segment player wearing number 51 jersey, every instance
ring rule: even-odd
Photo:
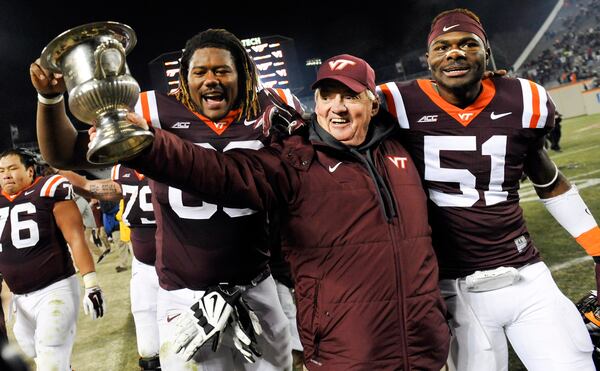
[[[9,150],[0,154],[0,186],[2,190],[0,197],[0,271],[14,295],[13,301],[16,312],[16,319],[13,330],[18,343],[26,354],[35,359],[37,370],[50,370],[65,371],[70,370],[70,357],[74,339],[79,307],[79,285],[67,243],[71,248],[73,259],[83,277],[86,289],[83,306],[86,311],[90,311],[93,319],[104,315],[104,299],[98,286],[92,258],[85,241],[83,224],[79,210],[72,198],[72,188],[68,181],[60,175],[35,177],[34,162],[32,157],[19,150]]]
[[[571,186],[545,152],[544,137],[554,123],[555,107],[544,88],[528,80],[508,78],[482,79],[490,51],[485,32],[477,16],[465,8],[441,12],[433,21],[428,40],[427,59],[433,79],[380,85],[379,91],[383,101],[403,130],[404,143],[419,169],[429,196],[429,212],[434,244],[440,265],[441,287],[451,314],[451,324],[455,329],[451,355],[457,370],[507,370],[507,337],[528,370],[594,370],[591,358],[592,344],[575,307],[558,289],[532,241],[526,227],[518,196],[519,183],[523,170],[527,173],[548,210],[567,231],[571,233],[590,255],[600,258],[600,231],[575,186]]]
[[[433,237],[440,263],[440,278],[456,278],[466,276],[478,270],[486,270],[505,265],[517,267],[538,262],[540,258],[527,230],[519,203],[518,191],[524,167],[524,159],[538,141],[552,128],[554,108],[542,87],[527,80],[503,78],[484,79],[481,93],[472,105],[463,109],[453,106],[442,99],[428,80],[419,80],[404,84],[388,83],[379,87],[387,103],[387,108],[397,119],[403,131],[403,144],[408,148],[424,180],[430,198],[430,223],[434,231]]]

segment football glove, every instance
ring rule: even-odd
[[[104,298],[103,293],[98,284],[96,272],[91,272],[84,275],[83,278],[85,290],[83,301],[83,307],[85,315],[90,315],[91,319],[94,320],[98,318],[103,317],[106,311],[106,302]]]
[[[174,323],[176,327],[175,338],[173,342],[177,353],[179,354],[187,361],[195,357],[200,350],[205,347],[210,346],[213,352],[217,350],[221,341],[222,333],[227,325],[233,311],[233,307],[240,297],[242,292],[241,288],[234,286],[222,286],[220,285],[207,290],[199,301],[195,303],[178,317]]]
[[[261,358],[262,354],[256,340],[259,335],[262,334],[262,328],[258,318],[256,315],[250,308],[243,298],[240,299],[234,307],[233,313],[230,320],[230,329],[234,344],[236,348],[244,357],[248,362],[255,363],[255,356]]]
[[[266,107],[261,116],[256,122],[254,128],[258,128],[262,126],[263,134],[267,137],[270,133],[272,127],[274,129],[280,134],[288,136],[294,131],[305,124],[302,116],[302,112],[298,112],[297,110],[283,102],[277,93],[272,91],[272,89],[264,89],[261,93],[259,97],[262,107]]]
[[[598,304],[597,291],[592,290],[589,294],[581,299],[576,305],[577,308],[581,314],[587,329],[593,345],[594,345],[594,349],[592,353],[592,358],[597,370],[600,370],[600,307]],[[597,267],[595,271],[598,271]]]
[[[576,305],[577,308],[581,314],[583,319],[586,326],[590,332],[594,331],[600,333],[600,307],[597,301],[597,291],[591,290],[589,294],[581,299]]]

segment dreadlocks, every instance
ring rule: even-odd
[[[209,29],[196,35],[187,41],[180,61],[179,88],[174,94],[178,100],[190,110],[197,112],[196,106],[190,97],[187,79],[191,57],[197,49],[212,47],[226,50],[231,53],[235,64],[238,76],[238,84],[240,95],[235,105],[242,109],[236,120],[255,118],[259,113],[258,90],[258,74],[254,63],[238,38],[228,31],[223,29]]]

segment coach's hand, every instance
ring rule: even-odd
[[[149,130],[149,126],[146,121],[143,117],[134,112],[129,112],[126,116],[126,120],[130,123],[145,130]],[[88,147],[91,148],[93,140],[94,140],[97,134],[97,129],[93,124],[88,130],[89,140]]]
[[[182,313],[173,324],[176,326],[174,344],[176,353],[179,353],[187,361],[195,357],[198,352],[206,346],[210,346],[213,352],[218,349],[223,331],[227,325],[233,310],[233,305],[237,302],[241,295],[241,290],[236,287],[231,287],[225,288],[219,286],[209,289],[204,293],[203,297],[190,308]]]
[[[97,280],[96,272],[91,272],[84,275],[83,279],[85,287],[85,292],[83,300],[83,304],[84,314],[89,315],[94,320],[98,318],[103,317],[106,312],[106,302]]]

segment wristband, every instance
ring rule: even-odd
[[[84,286],[86,289],[99,286],[96,272],[93,271],[86,274],[82,277],[84,284]]]
[[[48,98],[43,96],[42,94],[38,93],[38,101],[43,104],[48,105],[54,105],[64,100],[64,95],[60,94],[56,96]]]
[[[551,181],[547,183],[539,185],[533,182],[533,181],[531,182],[534,187],[539,188],[544,188],[548,187],[554,183],[558,177],[559,173],[559,171],[556,164],[554,162],[553,164],[555,168],[555,174]]]

